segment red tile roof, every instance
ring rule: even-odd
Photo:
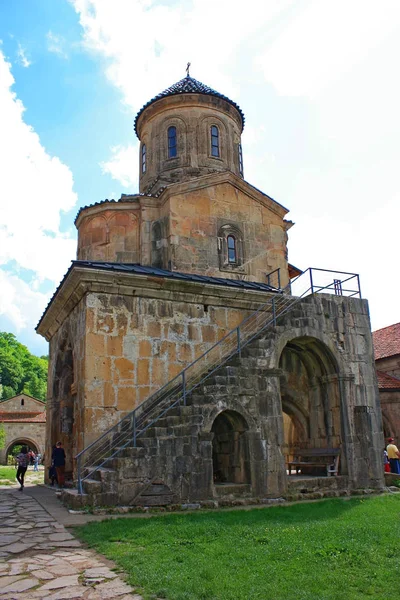
[[[380,371],[377,371],[378,382],[378,386],[380,390],[389,389],[399,389],[400,391],[400,380],[392,376]]]
[[[373,339],[375,358],[376,360],[400,354],[400,323],[395,324],[373,332]]]
[[[22,412],[0,412],[0,422],[27,422],[46,423],[46,412],[26,412],[28,411]]]

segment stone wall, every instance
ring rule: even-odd
[[[382,449],[383,439],[367,301],[323,295],[303,300],[281,319],[276,327],[272,327],[253,341],[225,366],[213,373],[202,386],[189,396],[187,406],[172,409],[139,439],[138,447],[130,449],[109,464],[116,470],[103,476],[109,481],[89,482],[85,489],[94,495],[95,502],[104,503],[140,504],[160,501],[148,494],[149,486],[161,486],[176,503],[210,500],[225,494],[238,493],[253,498],[274,498],[285,496],[291,478],[286,475],[282,399],[289,381],[302,400],[307,424],[306,447],[341,447],[340,482],[349,490],[364,488],[382,489],[383,485]],[[286,350],[294,348],[309,371],[298,384],[291,378],[292,364],[282,358]],[[219,460],[225,473],[225,487],[215,470]],[[227,430],[215,424],[224,417]],[[235,439],[241,443],[232,450]],[[230,447],[230,460],[225,456]]]
[[[45,451],[45,437],[46,423],[9,422],[3,423],[6,438],[5,436],[5,447],[0,450],[0,464],[6,464],[6,460],[7,454],[12,446],[16,443],[26,444],[35,451],[39,452],[43,455]]]
[[[49,349],[48,393],[47,410],[46,447],[46,463],[48,467],[51,460],[52,449],[57,441],[61,441],[66,453],[66,474],[72,474],[74,467],[74,458],[84,444],[86,411],[85,406],[85,357],[86,321],[85,304],[82,300],[75,307],[51,339]]]
[[[84,379],[85,383],[85,445],[89,443],[124,415],[136,407],[155,391],[179,374],[182,370],[241,322],[250,311],[241,308],[217,306],[152,298],[92,293],[86,297],[86,326]]]

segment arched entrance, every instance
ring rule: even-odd
[[[10,442],[7,447],[5,455],[6,457],[6,464],[8,464],[8,460],[10,456],[15,456],[19,451],[22,446],[27,446],[28,450],[32,450],[36,454],[41,453],[42,455],[43,450],[38,443],[31,439],[23,437],[17,438]]]
[[[284,379],[281,383],[281,394],[285,442],[284,453],[290,458],[293,454],[294,449],[302,448],[306,449],[340,448],[342,439],[341,424],[341,411],[340,392],[337,363],[328,347],[319,340],[312,337],[299,337],[288,342],[282,352],[279,365],[284,373]],[[342,461],[342,473],[345,468]]]
[[[246,433],[248,426],[244,418],[237,411],[226,410],[219,414],[216,418],[212,426],[211,430],[214,435],[212,444],[213,454],[213,475],[215,483],[223,483],[246,484],[250,483],[249,449]]]

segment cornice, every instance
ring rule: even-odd
[[[131,197],[131,199],[121,199],[117,201],[113,200],[107,200],[99,202],[89,206],[82,207],[79,211],[75,220],[76,227],[79,228],[83,220],[89,217],[92,217],[107,210],[120,211],[125,210],[136,211],[140,209],[140,201],[141,197],[136,195]]]
[[[49,342],[71,312],[88,293],[101,293],[150,298],[180,302],[237,308],[254,311],[274,294],[257,290],[230,288],[219,285],[181,280],[173,280],[168,278],[132,273],[111,272],[102,270],[72,265],[46,309],[35,330]]]

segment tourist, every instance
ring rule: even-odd
[[[27,447],[23,446],[19,454],[15,457],[17,462],[17,472],[16,477],[20,485],[19,491],[23,491],[24,487],[24,477],[28,467],[29,463],[29,455]]]
[[[397,447],[394,443],[394,438],[391,437],[387,439],[389,443],[386,450],[387,450],[389,460],[390,464],[391,472],[392,473],[400,474],[400,453]]]
[[[390,464],[387,451],[385,448],[383,452],[384,456],[384,472],[390,472]]]
[[[52,466],[54,466],[56,470],[59,488],[63,488],[65,483],[65,452],[62,446],[61,441],[58,441],[53,451],[52,456]]]
[[[40,459],[40,454],[36,454],[35,458],[34,459],[34,471],[38,471],[39,470],[38,467]]]

